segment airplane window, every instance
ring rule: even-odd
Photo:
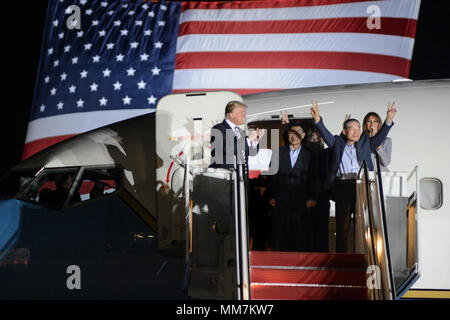
[[[8,172],[3,178],[0,182],[0,198],[10,198],[14,197],[25,188],[32,178],[38,173],[39,169],[28,169],[30,170],[25,170]]]
[[[80,182],[69,203],[74,204],[113,194],[120,188],[120,170],[117,168],[96,168],[94,169],[86,168],[83,173]]]
[[[443,198],[443,192],[442,183],[439,179],[433,178],[422,178],[420,181],[420,196],[421,196],[420,200],[421,204],[420,204],[422,209],[437,209],[442,206]]]
[[[79,169],[77,168],[57,168],[53,169],[45,169],[38,179],[32,182],[20,199],[37,203],[43,205],[55,208],[61,208],[65,201],[67,194],[70,189]]]

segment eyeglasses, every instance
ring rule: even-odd
[[[300,136],[304,134],[304,133],[300,131],[290,130],[289,129],[288,134],[300,135],[298,136]]]

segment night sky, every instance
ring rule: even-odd
[[[32,103],[40,53],[46,10],[47,0],[34,0],[32,1],[6,1],[2,3],[1,20],[2,25],[1,72],[2,76],[1,113],[1,135],[3,139],[3,147],[1,153],[0,176],[20,161],[26,133],[27,123]],[[410,73],[410,78],[416,80],[427,79],[450,78],[450,20],[443,0],[422,0]]]

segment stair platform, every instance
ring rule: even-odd
[[[250,251],[250,269],[251,299],[314,300],[326,300],[330,299],[337,300],[367,300],[365,256],[360,254],[338,253],[315,253],[260,251]]]

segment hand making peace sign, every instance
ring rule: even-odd
[[[312,108],[310,109],[311,113],[312,117],[313,116],[315,123],[318,123],[320,120],[319,105],[317,101],[312,101]]]
[[[386,121],[388,124],[392,123],[393,120],[395,116],[397,111],[394,107],[395,102],[388,102],[388,107]]]

